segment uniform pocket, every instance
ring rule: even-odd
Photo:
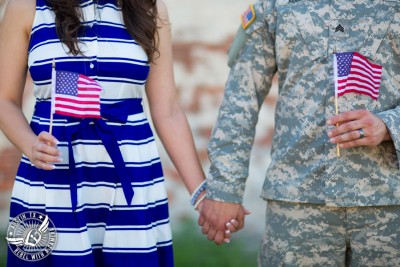
[[[285,63],[286,61],[287,65],[282,68],[288,67],[293,68],[304,68],[305,58],[309,61],[313,61],[326,55],[328,45],[329,29],[324,22],[329,18],[329,13],[323,8],[323,4],[318,1],[303,0],[294,2],[286,1],[286,3],[282,2],[276,6],[276,17],[277,15],[276,30],[277,56]]]

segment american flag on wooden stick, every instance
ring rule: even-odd
[[[81,118],[101,118],[100,111],[100,96],[102,89],[101,85],[96,81],[88,77],[78,73],[65,71],[58,71],[54,70],[53,73],[52,85],[53,89],[52,100],[52,113]]]
[[[335,86],[335,91],[336,97],[341,96],[347,93],[357,93],[367,95],[376,100],[378,99],[380,85],[382,73],[382,66],[370,63],[366,57],[356,52],[346,52],[342,53],[335,53],[334,60]]]

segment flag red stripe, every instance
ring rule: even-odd
[[[375,100],[379,99],[378,98],[378,96],[368,92],[356,90],[357,89],[346,89],[348,90],[338,93],[338,96],[342,96],[347,93],[357,93],[367,95],[374,99]]]
[[[92,86],[94,88],[101,88],[101,87],[98,83],[94,82],[89,82],[78,80],[77,83],[79,85],[88,86]]]
[[[379,91],[370,90],[372,89],[368,87],[367,87],[357,84],[348,84],[346,87],[338,89],[338,93],[345,92],[349,89],[357,89],[361,91],[368,91],[372,94],[378,95],[379,93]]]
[[[84,94],[83,94],[79,92],[78,95],[78,97],[92,98],[95,99],[97,98],[98,100],[99,96],[99,95]],[[98,103],[100,103],[99,101]]]
[[[359,82],[356,84],[364,84],[370,88],[372,89],[370,90],[378,91],[380,86],[379,85],[379,84],[372,83],[368,80],[354,77],[352,77],[342,82],[340,82],[338,88],[340,89],[347,86],[348,85],[353,84],[357,82]]]
[[[364,60],[361,60],[357,58],[353,58],[352,65],[358,65],[369,71],[371,73],[380,73],[382,68],[372,67],[369,63]]]
[[[354,52],[353,59],[354,61],[354,57],[357,61],[359,59],[363,61],[363,62],[369,66],[373,67],[371,68],[382,69],[382,66],[380,65],[369,62],[369,60],[364,56],[356,52]]]
[[[373,79],[379,80],[381,76],[381,73],[372,73],[367,70],[366,69],[356,65],[352,65],[351,68],[350,74],[355,73],[362,75],[366,77],[368,77],[368,79],[375,80]]]
[[[100,103],[100,101],[98,99],[94,99],[90,101],[89,100],[79,99],[68,98],[57,96],[55,98],[57,104],[57,101],[61,101],[68,102],[75,104],[88,104],[99,105]]]
[[[100,94],[101,90],[101,89],[90,87],[79,87],[78,91],[88,91],[99,92]]]
[[[99,96],[100,95],[85,94],[83,94],[79,92],[78,95],[78,97],[91,98],[95,99],[97,98],[98,100]]]
[[[62,115],[75,117],[80,118],[101,118],[101,116],[99,115],[88,114],[84,114],[72,113],[59,110],[55,110],[57,111],[56,114],[58,114]]]
[[[55,108],[61,108],[73,110],[80,111],[96,112],[100,112],[100,110],[99,108],[87,107],[81,107],[65,105],[56,103]]]

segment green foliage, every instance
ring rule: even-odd
[[[6,234],[1,232],[0,233],[0,267],[2,267],[6,266],[6,262],[7,248],[7,242],[5,238]]]
[[[188,222],[186,223],[182,223],[182,227],[173,234],[175,265],[175,267],[253,267],[257,266],[257,250],[252,245],[250,250],[246,243],[251,241],[234,238],[231,243],[218,246],[212,242],[208,241],[206,237],[200,233],[199,227],[192,222]]]
[[[251,241],[241,237],[233,238],[232,243],[218,246],[212,242],[208,241],[206,237],[201,234],[198,226],[193,221],[188,221],[182,224],[181,230],[174,232],[174,247],[175,267],[253,267],[257,266],[257,250],[252,246],[248,246],[247,242]],[[4,233],[0,233],[0,267],[4,267],[6,265],[7,243],[5,238],[6,234]]]

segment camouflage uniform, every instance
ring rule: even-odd
[[[355,207],[400,205],[400,29],[400,0],[261,0],[254,5],[256,18],[247,28],[240,28],[230,51],[229,64],[231,68],[218,118],[209,146],[211,164],[207,184],[207,197],[216,200],[241,203],[248,174],[249,158],[260,108],[270,89],[273,76],[278,73],[279,96],[275,114],[275,131],[271,154],[271,162],[268,168],[262,192],[262,198],[278,201],[319,204],[332,207]],[[378,101],[361,94],[349,93],[339,98],[339,113],[357,109],[367,109],[381,118],[385,123],[392,138],[391,142],[384,142],[374,147],[359,147],[341,150],[341,157],[337,158],[336,145],[330,143],[327,133],[330,127],[326,125],[326,119],[335,115],[335,96],[333,72],[333,52],[360,52],[372,62],[383,66],[383,71]]]
[[[261,266],[316,266],[327,267],[356,266],[396,267],[400,266],[400,254],[399,250],[400,238],[399,232],[400,222],[400,206],[396,205],[383,207],[331,207],[315,204],[294,203],[275,201],[268,201],[266,216],[267,223],[264,238],[261,244],[259,261]]]

